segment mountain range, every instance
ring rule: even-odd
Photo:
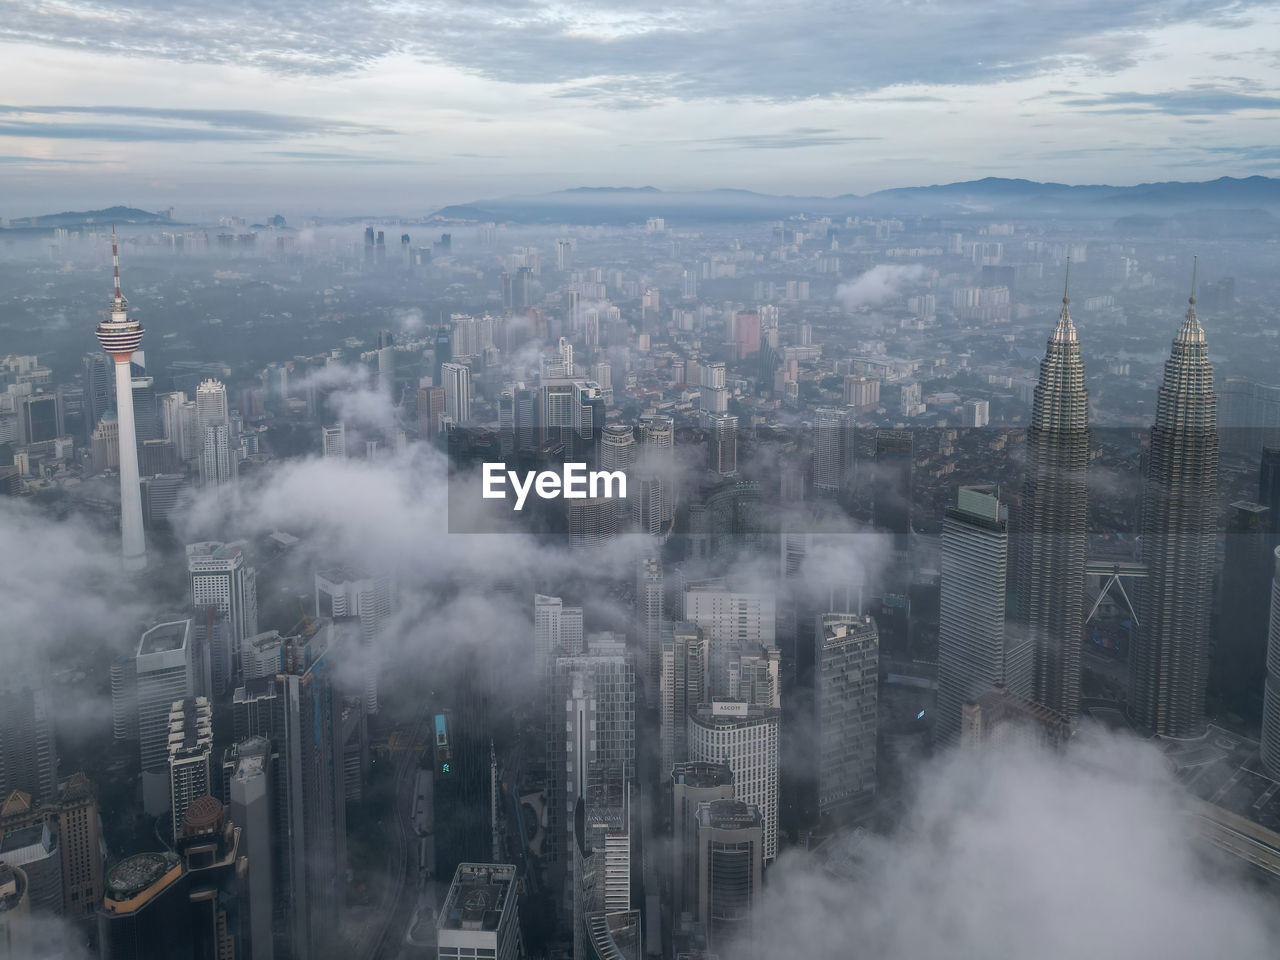
[[[526,223],[621,224],[641,222],[650,217],[703,222],[775,219],[803,214],[811,216],[885,215],[992,216],[1116,217],[1128,214],[1171,215],[1187,211],[1280,210],[1280,179],[1256,176],[1244,178],[1223,177],[1205,182],[1151,182],[1132,186],[1078,185],[992,177],[974,181],[890,189],[865,195],[843,194],[832,197],[773,195],[730,188],[695,192],[670,192],[651,187],[580,187],[539,195],[510,196],[447,206],[433,214],[441,220]]]

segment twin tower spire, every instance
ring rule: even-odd
[[[1160,391],[1143,499],[1143,559],[1148,569],[1142,617],[1131,653],[1129,708],[1135,723],[1163,736],[1187,736],[1202,729],[1211,602],[1217,472],[1216,401],[1204,333],[1195,312],[1196,267],[1186,318],[1173,342]],[[1069,259],[1061,311],[1042,358],[1027,438],[1027,462],[1016,529],[1013,617],[1009,623],[1009,686],[1074,723],[1079,715],[1090,452],[1088,401],[1078,335],[1069,313]]]

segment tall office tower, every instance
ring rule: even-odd
[[[674,445],[674,422],[672,417],[660,414],[647,414],[640,417],[639,424],[640,441],[643,446],[658,449],[672,449]]]
[[[54,714],[46,681],[42,676],[8,673],[0,683],[0,798],[6,797],[16,789],[43,801],[51,801],[56,797],[58,760],[54,726]]]
[[[385,231],[377,231],[375,249],[375,257],[376,263],[380,266],[385,265],[386,259]]]
[[[115,376],[121,493],[122,558],[125,570],[141,570],[146,568],[145,540],[143,530],[130,360],[139,347],[143,336],[143,325],[128,317],[128,304],[121,291],[117,239],[113,228],[112,245],[114,288],[109,317],[98,325],[96,333],[100,345],[113,359]]]
[[[1267,507],[1248,501],[1231,503],[1227,521],[1225,553],[1219,589],[1216,635],[1210,671],[1210,687],[1224,708],[1256,724],[1261,718],[1264,686],[1257,681],[1265,674],[1273,543],[1270,533],[1270,512]]]
[[[943,521],[938,646],[938,690],[934,732],[937,743],[954,743],[959,736],[962,705],[999,684],[1006,684],[1020,696],[1029,696],[1033,647],[1029,639],[1012,648],[1013,632],[1006,630],[1005,618],[1008,557],[1008,512],[993,486],[959,487],[956,507],[947,510]]]
[[[764,707],[781,708],[780,664],[781,658],[779,648],[746,641],[740,641],[730,645],[727,663],[727,684],[724,695],[729,699]]]
[[[82,773],[75,773],[67,780],[58,799],[57,816],[62,858],[63,895],[63,916],[73,919],[91,919],[103,893],[104,870],[99,809],[93,785]]]
[[[1219,421],[1221,430],[1223,452],[1252,459],[1258,456],[1259,451],[1280,441],[1280,386],[1263,384],[1243,377],[1228,377],[1224,382],[1220,399]]]
[[[209,649],[213,690],[220,695],[233,687],[244,641],[258,633],[256,570],[248,564],[245,542],[223,543],[214,540],[187,545],[186,550],[193,616],[198,637]],[[211,630],[206,612],[211,606],[215,612],[214,618],[227,624],[225,630]]]
[[[614,771],[596,769],[591,772],[585,796],[579,798],[574,810],[572,873],[574,957],[589,957],[599,954],[591,949],[592,929],[605,916],[629,911],[631,904],[631,814],[628,782]]]
[[[288,921],[278,930],[297,958],[317,955],[336,936],[342,911],[346,857],[346,823],[340,737],[341,699],[334,678],[335,665],[331,662],[336,630],[334,622],[321,622],[313,635],[291,640],[285,650],[283,672],[274,679],[279,692],[272,700],[271,730],[263,731],[279,749],[282,767],[277,796],[282,814],[280,825],[284,847],[277,876]]]
[[[455,424],[464,424],[470,420],[470,370],[465,364],[449,362],[442,364],[441,374],[445,397],[445,415],[451,418]]]
[[[565,500],[565,507],[568,532],[571,546],[575,548],[592,548],[605,546],[619,534],[619,518],[616,499],[599,497],[583,499]]]
[[[284,641],[278,631],[273,630],[263,632],[247,638],[241,644],[239,665],[240,675],[245,680],[273,676],[281,670]]]
[[[1064,288],[1063,306],[1056,326],[1047,343],[1034,393],[1031,422],[1027,434],[1027,453],[1020,511],[1015,520],[1014,643],[1030,642],[1033,646],[1032,698],[1074,724],[1079,713],[1085,550],[1088,525],[1087,470],[1089,459],[1088,402],[1078,336],[1069,314],[1069,296]]]
[[[733,772],[736,799],[758,806],[763,821],[764,839],[763,858],[769,864],[777,857],[778,784],[778,710],[729,701],[717,700],[699,706],[690,712],[688,719],[689,759],[693,761],[716,762],[726,764]]]
[[[688,759],[687,716],[698,704],[710,701],[707,685],[709,677],[709,643],[703,631],[695,624],[683,621],[672,624],[664,624],[661,643],[660,707],[661,770],[664,774]]]
[[[229,425],[225,423],[212,423],[205,429],[200,464],[201,481],[207,488],[225,488],[236,479],[236,466],[230,439]]]
[[[182,860],[175,852],[142,852],[121,861],[108,871],[105,881],[105,894],[97,915],[99,955],[103,960],[161,960],[194,955],[188,906],[189,881]]]
[[[910,430],[886,430],[877,430],[875,440],[875,464],[872,483],[873,513],[876,527],[895,536],[895,549],[906,550],[905,537],[911,533],[911,517],[913,501],[914,435]]]
[[[641,674],[644,681],[646,702],[651,709],[659,701],[661,650],[664,616],[664,579],[661,559],[656,557],[646,557],[638,560],[637,565],[635,618],[638,659],[642,665]]]
[[[1259,476],[1259,491],[1258,502],[1269,510],[1269,530],[1273,540],[1280,539],[1280,447],[1266,447],[1262,452]]]
[[[248,876],[243,888],[243,901],[248,907],[247,921],[244,925],[244,938],[252,960],[274,960],[272,925],[275,886],[273,868],[275,840],[273,833],[273,802],[271,786],[275,774],[271,744],[266,738],[256,737],[236,744],[233,772],[228,778],[229,816],[242,830],[241,850],[248,859]]]
[[[211,425],[220,423],[229,425],[230,417],[226,387],[220,380],[209,378],[204,380],[198,385],[195,397],[197,428],[201,434]]]
[[[538,424],[537,420],[539,413],[538,392],[521,382],[514,385],[514,401],[513,424],[516,451],[525,452],[536,450],[538,443]]]
[[[533,304],[533,292],[532,269],[527,266],[522,266],[517,269],[513,282],[513,290],[512,295],[513,309],[518,313],[526,310]]]
[[[574,433],[572,440],[572,451],[575,460],[589,464],[598,463],[606,410],[604,400],[598,384],[592,381],[573,381],[573,406],[575,414]]]
[[[635,778],[635,680],[633,666],[622,645],[596,642],[589,638],[585,655],[559,657],[554,661],[551,706],[560,712],[560,724],[551,726],[548,747],[548,842],[544,849],[550,859],[571,863],[573,838],[569,819],[579,798],[585,795],[589,772],[596,763],[599,769],[615,770],[628,781]]]
[[[86,431],[91,433],[106,411],[114,409],[115,400],[112,361],[101,353],[91,352],[85,355],[82,362],[84,379],[84,419]]]
[[[96,473],[119,467],[119,437],[118,418],[113,411],[107,410],[99,421],[93,431],[90,443],[93,468]]]
[[[160,418],[164,437],[173,444],[179,459],[185,462],[196,459],[201,449],[196,404],[186,398],[185,393],[175,392],[160,395]]]
[[[345,427],[344,423],[340,422],[331,426],[322,426],[322,456],[327,459],[344,459],[346,456]]]
[[[366,227],[364,234],[364,260],[367,265],[371,265],[374,260],[375,238],[375,233],[373,227]]]
[[[136,659],[132,656],[122,656],[113,661],[109,669],[112,709],[113,739],[118,741],[138,738],[138,719],[136,689]]]
[[[197,799],[209,795],[212,788],[210,756],[213,748],[212,714],[209,700],[204,697],[194,697],[172,703],[169,717],[168,750],[170,792],[170,812],[175,845],[181,837],[187,810]]]
[[[503,390],[498,397],[498,428],[499,454],[505,459],[512,457],[516,449],[516,434],[515,423],[516,417],[515,394],[513,390],[509,388]]]
[[[1263,714],[1261,737],[1261,760],[1267,771],[1274,778],[1280,777],[1280,546],[1274,551],[1272,569],[1274,573],[1271,587]]]
[[[762,854],[763,816],[758,806],[735,799],[719,799],[703,803],[697,810],[698,884],[696,921],[705,929],[708,950],[725,950],[733,940],[742,943],[749,942],[752,929],[752,916],[757,900],[762,894],[763,858]]]
[[[722,580],[686,584],[683,601],[683,619],[698,626],[707,637],[709,656],[707,686],[708,696],[726,696],[728,689],[728,660],[738,643],[752,643],[770,647],[776,646],[776,596],[772,593],[746,593],[733,591]]]
[[[149,815],[158,816],[167,811],[169,802],[168,740],[170,711],[173,703],[193,696],[195,679],[193,623],[188,619],[158,624],[142,634],[135,657],[137,710],[144,807]]]
[[[584,640],[583,611],[582,606],[566,606],[561,598],[535,594],[533,611],[534,627],[534,658],[541,677],[543,670],[549,670],[558,656],[576,656],[582,653]]]
[[[880,397],[880,381],[875,378],[850,374],[846,374],[843,380],[843,401],[845,406],[857,409],[873,408],[879,405]]]
[[[315,576],[316,609],[318,617],[327,618],[355,617],[359,619],[364,673],[364,706],[367,714],[376,714],[378,710],[378,677],[381,653],[379,645],[395,607],[395,587],[390,577],[384,574],[374,575],[341,567],[317,572]]]
[[[815,718],[818,745],[818,810],[821,815],[829,814],[849,804],[869,799],[876,791],[877,694],[879,645],[876,624],[870,617],[853,613],[828,613],[821,617],[817,627],[815,659]]]
[[[450,345],[450,360],[457,361],[480,355],[481,349],[478,326],[475,318],[469,315],[459,314],[452,314],[450,321],[449,339]]]
[[[849,409],[823,408],[815,411],[813,450],[813,489],[821,495],[835,496],[845,489],[850,479],[853,455],[852,418]]]
[[[458,960],[462,958],[487,957],[496,960],[516,960],[523,955],[517,911],[518,891],[515,866],[504,864],[461,863],[456,869],[438,916],[437,933],[437,957],[441,960]]]
[[[697,812],[702,805],[711,801],[734,798],[733,772],[724,763],[678,762],[670,772],[673,802],[672,815],[672,863],[671,867],[673,924],[678,922],[682,913],[694,914],[697,910],[698,876]]]
[[[1208,668],[1209,636],[1216,543],[1218,442],[1213,374],[1204,333],[1195,313],[1194,277],[1187,315],[1174,341],[1159,391],[1143,500],[1142,553],[1148,572],[1140,605],[1140,627],[1130,655],[1130,711],[1137,724],[1157,735],[1178,738],[1198,735],[1204,728],[1204,698]]]
[[[154,439],[159,435],[158,405],[154,385],[154,377],[138,377],[134,376],[131,381],[131,390],[133,397],[135,436],[139,443]]]
[[[227,817],[225,806],[214,797],[206,794],[193,800],[186,810],[175,846],[183,861],[188,887],[187,907],[188,933],[192,943],[192,949],[182,951],[183,959],[187,956],[218,958],[235,956],[243,934],[242,919],[245,906],[240,895],[242,871],[245,865],[240,847],[243,830]]]
[[[738,421],[736,416],[725,413],[711,414],[709,428],[708,445],[709,466],[712,471],[722,476],[734,476],[737,472],[737,433]]]
[[[732,325],[732,338],[737,347],[738,359],[743,360],[759,353],[761,346],[761,314],[757,311],[739,311],[734,314]]]
[[[621,425],[603,426],[599,451],[599,467],[603,470],[619,470],[630,472],[636,461],[637,451],[634,434],[631,426]]]
[[[572,253],[573,245],[572,240],[565,238],[561,238],[556,241],[557,262],[557,269],[563,271],[570,269],[572,262]]]

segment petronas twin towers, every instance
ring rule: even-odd
[[[1148,571],[1140,605],[1141,622],[1130,655],[1129,711],[1135,724],[1162,737],[1191,737],[1203,731],[1217,506],[1216,399],[1204,333],[1195,314],[1194,275],[1190,305],[1163,372],[1143,496],[1142,528],[1143,561]],[[1042,358],[1027,438],[1027,463],[1017,527],[1009,686],[1075,724],[1079,714],[1090,448],[1087,395],[1078,336],[1069,313],[1069,298],[1064,291],[1062,311]]]
[[[1069,313],[1069,285],[1064,293],[1062,310],[1040,365],[1040,378],[1034,392],[1032,417],[1027,436],[1027,458],[1015,546],[1014,625],[1013,649],[1022,651],[1023,678],[1010,669],[1010,688],[1029,692],[1033,700],[1074,722],[1079,712],[1084,575],[1087,528],[1087,470],[1089,459],[1088,404],[1079,339]]]

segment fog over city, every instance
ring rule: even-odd
[[[1274,957],[1280,948],[1280,158],[1280,12],[1264,2],[812,4],[400,3],[5,2],[0,17],[0,628],[0,960],[763,960],[786,956],[917,958]]]

